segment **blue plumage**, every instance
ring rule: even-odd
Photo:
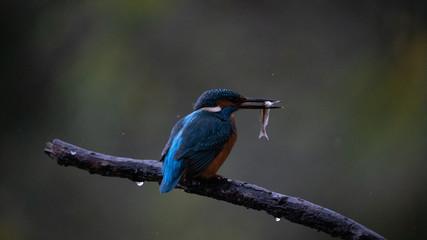
[[[194,106],[194,110],[196,110],[205,107],[216,107],[218,103],[218,100],[226,100],[230,102],[233,102],[238,103],[238,102],[243,100],[244,99],[239,93],[226,89],[211,89],[213,90],[206,91],[200,96]]]
[[[214,112],[198,110],[190,114],[178,122],[173,129],[169,140],[163,152],[163,156],[164,164],[162,169],[163,179],[160,188],[160,192],[163,193],[170,191],[177,185],[185,169],[187,177],[195,175],[207,167],[223,149],[230,136],[235,130],[229,116],[239,108],[234,106],[230,106],[223,109],[219,112]]]

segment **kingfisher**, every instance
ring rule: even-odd
[[[237,139],[237,131],[233,113],[239,109],[260,109],[281,108],[274,106],[259,103],[269,102],[277,103],[281,101],[274,100],[244,97],[238,93],[227,89],[213,89],[204,92],[197,100],[194,106],[194,111],[177,122],[171,131],[169,139],[161,154],[161,160],[163,164],[162,170],[163,178],[159,189],[160,193],[166,193],[173,190],[183,176],[187,178],[197,177],[207,179],[218,176],[216,173],[228,156],[232,149]]]

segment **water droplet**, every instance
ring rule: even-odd
[[[270,75],[273,77],[276,75],[273,73]]]
[[[141,186],[145,183],[143,182],[134,182],[138,185],[136,186]]]
[[[278,222],[282,219],[281,218],[277,218],[276,216],[275,221]]]
[[[180,115],[177,115],[177,118],[180,118]]]
[[[72,155],[76,155],[76,151],[70,150],[70,154]]]
[[[126,135],[125,134],[124,130],[123,132],[122,130],[122,136]]]

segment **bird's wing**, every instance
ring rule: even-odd
[[[189,123],[185,127],[182,131],[182,143],[174,157],[175,160],[182,160],[186,159],[188,163],[187,168],[187,175],[191,176],[205,169],[215,158],[221,151],[228,141],[234,129],[232,122],[228,119],[225,120],[215,116],[215,113],[205,112],[203,117],[199,117],[194,119]]]
[[[163,161],[167,153],[168,152],[173,140],[179,131],[182,129],[183,125],[184,118],[183,118],[177,122],[171,131],[170,137],[167,143],[162,151],[161,156],[161,160],[159,161]]]

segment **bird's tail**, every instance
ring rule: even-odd
[[[178,183],[181,177],[180,175],[179,177],[173,180],[171,179],[165,179],[165,176],[163,179],[159,188],[160,193],[166,193],[170,191],[175,188],[175,187]]]
[[[163,178],[159,189],[160,193],[166,193],[170,191],[175,188],[181,178],[182,175],[185,168],[186,162],[187,161],[183,160],[178,161],[173,159],[173,155],[168,154],[165,159],[162,169]]]

